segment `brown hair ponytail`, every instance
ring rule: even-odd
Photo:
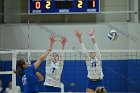
[[[17,71],[14,71],[14,74],[15,72],[18,76],[22,77],[23,76],[23,72],[24,68],[23,65],[25,65],[25,60],[23,59],[19,59],[21,60],[17,61]]]

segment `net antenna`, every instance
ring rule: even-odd
[[[28,35],[27,40],[28,38],[28,45],[27,43],[28,49],[29,51],[30,47],[30,20],[28,18]],[[31,64],[31,54],[28,50],[28,63]]]

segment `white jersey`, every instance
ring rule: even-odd
[[[96,51],[96,55],[94,59],[92,59],[89,57],[89,53],[86,53],[86,65],[87,67],[88,73],[87,77],[91,79],[103,79],[103,75],[102,66],[101,56],[100,52],[97,52]],[[97,51],[98,49],[97,44],[94,44],[94,49]],[[86,50],[84,46],[84,44],[82,44],[82,47],[85,51],[86,52]]]
[[[88,76],[87,77],[91,79],[102,79],[103,78],[103,74],[101,65],[101,61],[99,61],[96,57],[94,59],[88,58],[90,59],[86,60],[86,63],[88,72]]]
[[[63,62],[64,61],[60,60],[56,63],[55,64],[50,60],[49,60],[47,56],[46,63],[46,75],[44,85],[56,87],[61,87],[61,76],[63,68]]]

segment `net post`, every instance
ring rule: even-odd
[[[31,66],[31,54],[29,50],[28,53],[28,62]]]
[[[17,51],[13,51],[12,56],[12,70],[16,70],[16,65],[17,55]],[[12,73],[12,93],[16,93],[16,74],[14,73]]]

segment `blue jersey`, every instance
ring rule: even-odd
[[[35,93],[39,91],[38,82],[38,77],[34,74],[36,73],[35,69],[34,64],[28,67],[29,68],[24,69],[24,74],[22,78],[23,87],[24,89],[24,93]]]

